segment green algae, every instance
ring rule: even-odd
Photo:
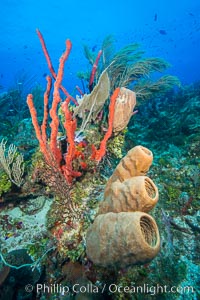
[[[0,170],[0,196],[5,193],[9,192],[11,190],[12,184],[8,176],[4,171]]]

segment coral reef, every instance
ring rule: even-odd
[[[200,164],[199,153],[199,112],[200,88],[199,83],[174,91],[173,86],[181,86],[178,80],[175,76],[165,75],[159,78],[158,73],[166,70],[169,64],[160,58],[144,58],[143,53],[137,44],[128,45],[117,52],[113,49],[114,44],[111,35],[103,41],[101,50],[93,52],[85,45],[85,54],[91,65],[91,71],[80,73],[82,88],[76,87],[81,96],[73,97],[62,85],[64,67],[71,50],[71,42],[68,40],[56,75],[41,32],[37,31],[52,79],[47,76],[47,88],[42,98],[41,87],[37,85],[32,89],[31,79],[27,82],[23,79],[21,84],[0,96],[1,113],[0,120],[2,158],[6,163],[10,145],[13,150],[13,162],[23,154],[25,173],[18,172],[18,186],[9,178],[10,170],[0,167],[0,227],[1,231],[0,268],[0,298],[9,295],[18,299],[45,297],[44,292],[37,296],[34,291],[27,296],[22,285],[29,280],[34,286],[37,281],[48,284],[58,283],[69,288],[67,299],[116,299],[167,299],[199,299],[199,208],[200,190],[199,170]],[[169,294],[156,289],[158,284],[169,288],[173,286],[184,288],[190,286],[195,290],[184,294],[178,292]],[[73,291],[74,283],[98,289],[98,293]],[[136,291],[139,286],[148,286],[155,288],[141,293],[126,294],[126,288],[130,287]],[[32,117],[33,127],[25,98],[27,88],[31,93],[27,98]],[[56,292],[48,298],[62,299],[63,295]],[[113,292],[108,288],[115,285],[121,288]],[[8,295],[8,286],[14,287]],[[23,273],[24,263],[28,269]],[[154,152],[154,163],[151,168]],[[4,146],[8,140],[8,147]]]

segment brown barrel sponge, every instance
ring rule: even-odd
[[[129,212],[134,211],[149,212],[156,205],[159,196],[157,187],[149,177],[145,176],[136,176],[121,182],[118,181],[111,184],[110,189],[108,190],[104,199],[100,204],[98,214],[103,214],[109,212]]]
[[[98,266],[121,268],[137,264],[143,264],[152,260],[157,254],[160,248],[160,238],[157,224],[151,216],[143,212],[128,212],[114,213],[110,212],[102,215],[98,215],[94,222],[90,227],[86,235],[86,252],[89,259]]]

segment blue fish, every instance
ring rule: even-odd
[[[159,29],[159,33],[163,35],[167,35],[167,32],[165,30],[161,29],[160,31]]]

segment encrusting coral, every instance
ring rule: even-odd
[[[160,241],[159,232],[156,223],[152,217],[144,212],[150,211],[154,207],[158,200],[158,190],[152,180],[142,174],[146,174],[152,162],[153,158],[152,152],[142,146],[136,146],[128,152],[126,156],[120,161],[113,174],[110,178],[105,188],[104,199],[101,203],[99,208],[98,215],[88,230],[86,237],[86,251],[88,256],[96,265],[106,267],[112,266],[118,268],[128,267],[135,264],[146,263],[155,257],[159,251],[160,247]]]

